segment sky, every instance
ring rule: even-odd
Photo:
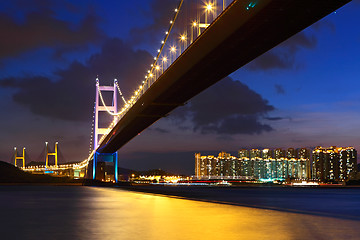
[[[227,77],[192,99],[188,104],[173,111],[169,116],[158,121],[119,150],[119,166],[139,170],[159,168],[178,174],[194,174],[194,153],[215,154],[223,150],[235,154],[241,148],[274,148],[330,146],[352,146],[359,150],[360,144],[360,58],[359,0],[352,2],[284,42]],[[0,2],[0,27],[2,34],[0,41],[0,107],[2,111],[0,121],[0,160],[12,162],[14,148],[27,147],[26,161],[44,161],[45,141],[52,147],[57,140],[61,153],[60,162],[85,160],[89,153],[95,95],[95,78],[99,77],[101,85],[110,85],[116,77],[125,97],[129,97],[142,80],[158,48],[178,0],[139,0],[135,1],[97,0],[15,0]],[[178,22],[186,22],[193,9],[200,8],[200,0],[188,0],[179,16]]]

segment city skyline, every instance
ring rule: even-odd
[[[201,153],[195,153],[195,176],[199,179],[231,179],[254,180],[277,181],[291,180],[301,180],[332,181],[332,182],[353,180],[357,178],[357,150],[352,147],[338,147],[334,146],[328,147],[323,147],[319,146],[313,149],[304,148],[274,149],[239,149],[237,156],[233,156],[229,153],[225,152],[221,152],[217,155],[201,155]]]
[[[360,8],[359,1],[353,1],[337,11],[226,78],[192,100],[185,106],[175,111],[167,118],[159,121],[119,151],[119,166],[137,169],[160,168],[181,173],[191,173],[194,151],[230,150],[242,146],[249,148],[260,148],[265,145],[273,148],[300,145],[310,148],[320,145],[351,145],[357,148],[360,144],[358,133],[360,128],[358,108],[360,104],[357,79],[359,75],[357,57],[360,52],[360,32],[356,26],[357,12]],[[3,39],[2,45],[0,85],[1,106],[3,110],[1,132],[0,160],[10,161],[14,147],[26,147],[33,160],[43,151],[45,140],[53,144],[58,140],[67,161],[80,161],[87,157],[91,128],[91,115],[95,91],[95,79],[98,74],[102,83],[108,84],[117,77],[125,96],[129,96],[138,83],[137,77],[144,74],[150,58],[156,51],[164,25],[177,1],[143,1],[138,7],[129,3],[110,1],[104,3],[95,0],[90,7],[86,1],[69,2],[62,7],[59,1],[50,1],[45,5],[35,1],[31,4],[20,1],[9,3],[1,3],[0,21],[9,36],[13,36],[12,29],[18,29],[17,36],[23,39],[31,37],[32,41],[23,41],[16,46]],[[39,20],[48,22],[40,34],[35,25]],[[63,39],[54,39],[55,34],[63,34]],[[31,34],[21,30],[24,25]],[[154,15],[145,14],[156,10]],[[152,31],[151,37],[145,37]]]

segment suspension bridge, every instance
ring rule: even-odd
[[[159,42],[159,47],[155,52],[153,61],[131,97],[126,100],[121,91],[117,79],[112,86],[102,86],[96,78],[96,96],[94,109],[93,134],[88,158],[78,163],[59,165],[48,165],[27,167],[23,166],[23,171],[61,171],[69,169],[82,171],[84,177],[100,180],[105,180],[104,173],[105,166],[109,164],[114,167],[112,181],[118,181],[117,170],[118,166],[117,151],[128,142],[159,119],[166,116],[174,109],[185,104],[188,100],[282,42],[346,4],[352,0],[231,0],[188,1],[180,0],[178,5],[173,8],[173,16],[169,20],[169,25],[163,36],[163,40]],[[113,119],[107,128],[99,128],[99,112],[107,112]],[[112,104],[107,104],[102,93],[106,91],[112,93]],[[119,96],[124,105],[119,109],[118,102]],[[14,159],[23,160],[20,156]]]

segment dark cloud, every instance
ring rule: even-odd
[[[153,130],[160,133],[169,133],[170,131],[166,129],[157,127],[155,128],[149,128],[149,130]]]
[[[147,43],[153,43],[158,42],[159,44],[162,38],[155,38],[163,35],[169,26],[169,22],[172,18],[174,14],[173,10],[178,6],[179,2],[178,0],[170,0],[166,1],[160,0],[153,0],[150,5],[150,9],[144,10],[144,14],[150,19],[149,24],[143,27],[133,28],[130,32],[131,37],[132,41],[132,44]]]
[[[285,90],[284,90],[283,86],[279,85],[280,84],[275,84],[275,87],[274,85],[276,93],[279,94],[284,95],[285,94]]]
[[[71,50],[71,47],[76,47],[90,43],[97,43],[104,35],[97,26],[98,19],[95,16],[89,15],[85,17],[79,27],[75,28],[71,23],[55,18],[54,13],[50,10],[40,10],[42,11],[32,12],[27,14],[23,23],[19,23],[14,19],[4,14],[0,14],[0,28],[3,36],[0,40],[0,58],[15,56],[24,52],[43,47],[66,47]]]
[[[183,120],[184,116],[190,120],[193,125],[193,130],[198,131],[204,134],[212,133],[223,134],[258,134],[265,131],[270,131],[273,129],[268,125],[261,123],[261,118],[270,111],[274,110],[274,107],[268,104],[267,100],[263,99],[260,95],[250,89],[245,85],[238,81],[234,81],[229,77],[227,77],[218,83],[191,100],[189,104],[175,112],[173,118]]]
[[[286,41],[281,44],[281,48],[283,48],[287,49],[290,53],[294,54],[299,50],[302,48],[312,49],[316,47],[317,45],[317,40],[315,36],[314,35],[310,35],[306,34],[304,31],[295,35]]]
[[[334,23],[328,20],[324,19],[322,20],[317,22],[312,25],[311,27],[317,31],[321,30],[322,29],[327,29],[332,30],[330,31],[334,33],[336,31],[336,27]]]
[[[92,96],[93,88],[88,84],[93,77],[86,67],[79,63],[73,63],[67,71],[71,71],[71,78],[63,78],[59,81],[53,83],[49,78],[43,77],[39,77],[11,78],[0,80],[0,87],[11,87],[17,89],[17,91],[13,96],[14,102],[26,106],[35,114],[56,119],[73,120],[88,120],[91,115],[91,106],[94,101],[89,98]],[[66,72],[59,72],[58,74],[66,75]]]
[[[262,124],[259,120],[259,115],[236,115],[227,117],[216,123],[210,123],[206,125],[200,127],[202,133],[208,133],[229,134],[260,134],[260,133],[273,130],[272,127],[266,124]]]
[[[265,117],[265,119],[271,121],[276,121],[283,120],[286,118],[280,117]]]
[[[122,167],[137,170],[162,169],[166,171],[170,172],[174,174],[179,174],[194,175],[194,152],[134,152],[132,153],[120,153],[119,158],[119,166]]]
[[[88,121],[92,114],[93,104],[95,97],[95,78],[99,74],[101,86],[111,84],[114,78],[117,78],[125,96],[130,94],[136,86],[143,78],[144,73],[138,69],[145,71],[146,67],[151,60],[151,56],[146,51],[135,51],[121,40],[117,39],[109,39],[104,45],[101,52],[93,56],[84,64],[77,62],[73,62],[67,69],[58,71],[54,75],[59,79],[55,82],[48,78],[39,76],[18,78],[12,78],[0,79],[0,86],[3,87],[18,89],[13,96],[13,100],[17,103],[27,106],[35,114],[56,119],[79,121]]]
[[[290,54],[285,52],[279,53],[274,52],[273,50],[262,55],[247,65],[247,69],[255,71],[258,70],[262,70],[267,71],[265,70],[280,69],[290,69],[294,66],[295,60],[294,56]]]
[[[296,59],[296,54],[301,48],[311,49],[315,48],[317,44],[317,41],[314,35],[309,35],[304,32],[300,32],[294,36],[284,42],[274,49],[269,51],[257,58],[246,66],[247,69],[255,71],[260,70],[264,71],[268,70],[277,69],[292,69],[296,68],[297,64]]]

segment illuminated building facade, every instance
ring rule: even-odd
[[[207,156],[203,156],[199,153],[195,153],[195,175],[199,178],[237,178],[240,174],[240,168],[238,158],[232,156],[228,153],[222,152],[216,157],[211,155]]]
[[[306,179],[311,177],[310,168],[310,151],[304,148],[300,149],[295,149],[291,148],[286,151],[281,149],[277,149],[273,150],[269,149],[250,149],[252,150],[242,149],[238,151],[238,157],[234,157],[227,153],[221,152],[217,157],[213,156],[203,156],[199,153],[195,153],[195,173],[197,178],[236,178],[259,179],[284,179],[289,178]]]
[[[314,148],[313,153],[312,178],[319,179],[325,181],[345,181],[350,179],[354,179],[357,171],[356,169],[357,161],[357,151],[352,147],[345,147],[347,148],[337,147],[333,146],[328,148],[319,147]]]

